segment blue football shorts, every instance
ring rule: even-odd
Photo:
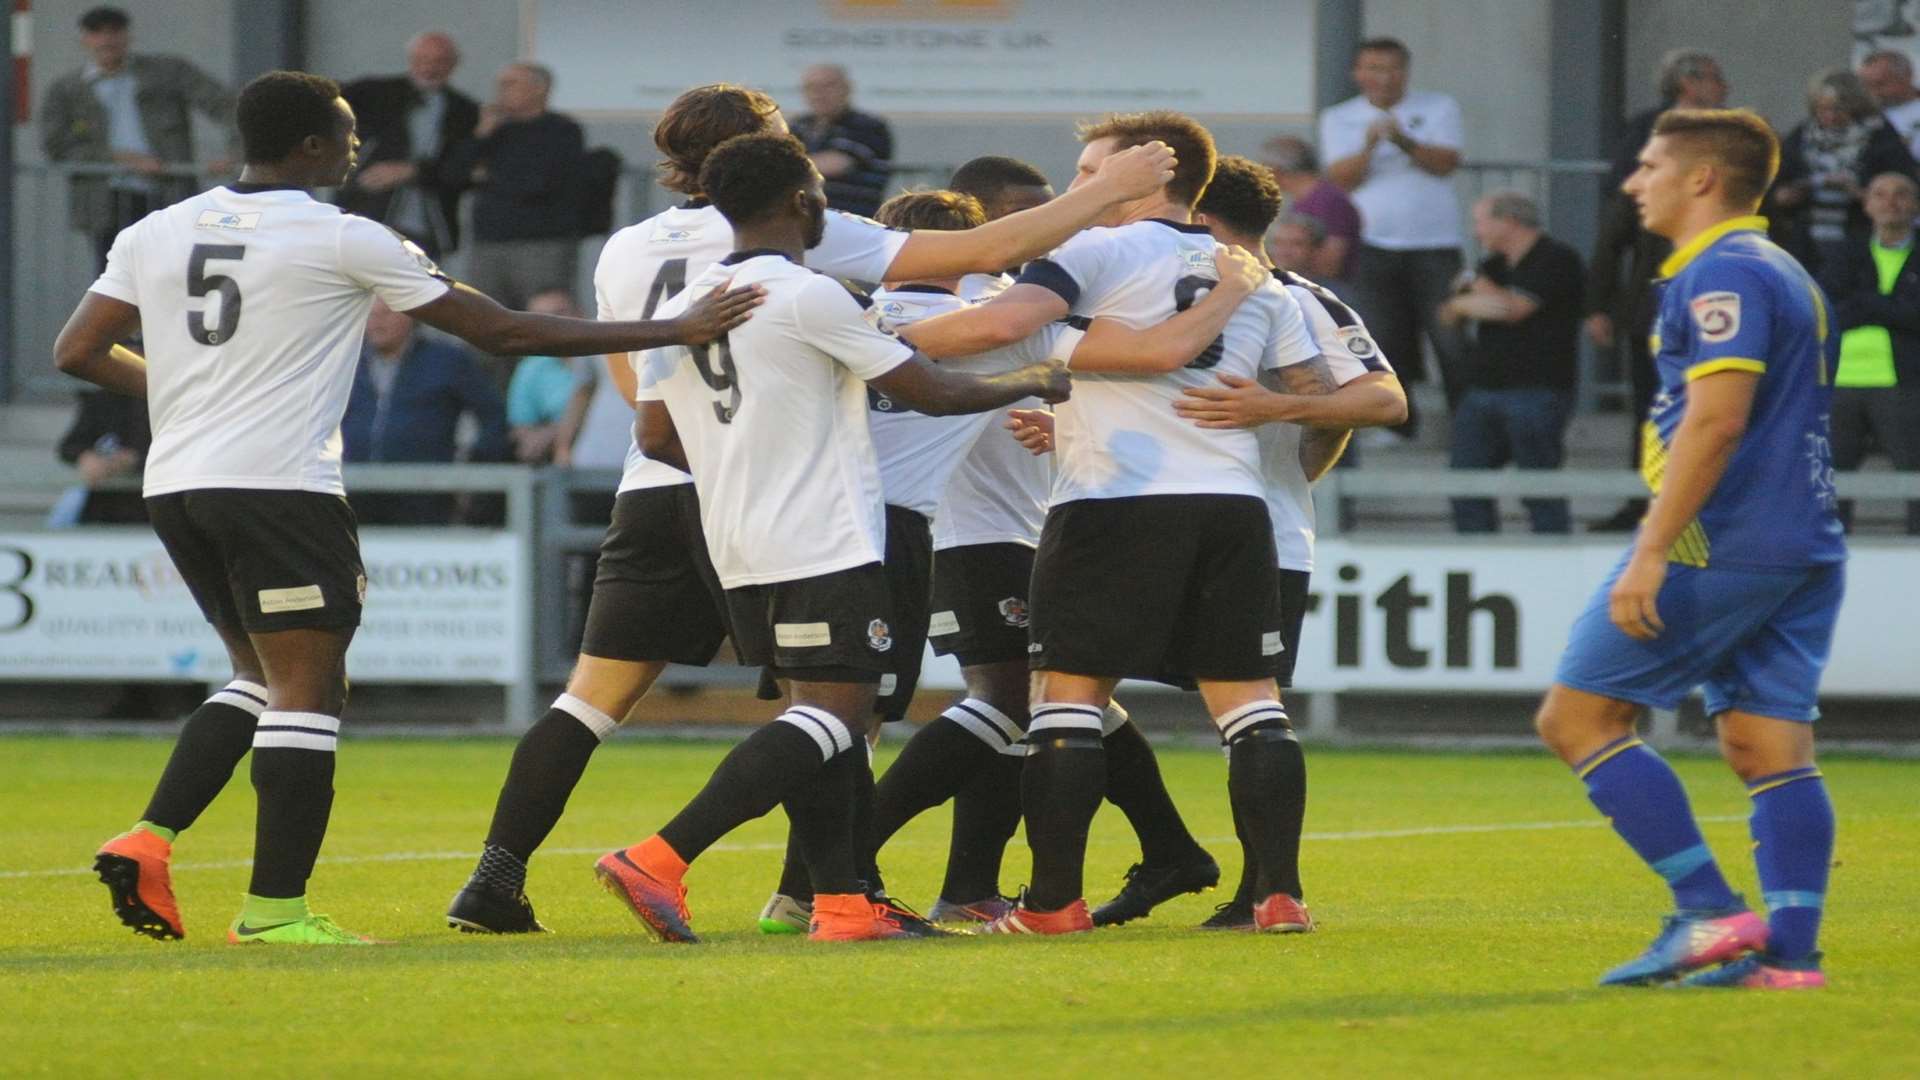
[[[1709,716],[1732,710],[1802,723],[1818,719],[1817,688],[1829,654],[1844,590],[1844,563],[1794,569],[1758,570],[1671,565],[1655,604],[1666,629],[1650,642],[1625,635],[1609,618],[1609,592],[1629,559],[1623,555],[1575,621],[1554,681],[1578,690],[1657,708],[1675,708],[1695,687],[1702,687]]]

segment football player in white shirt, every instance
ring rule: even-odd
[[[1173,407],[1196,422],[1259,424],[1267,505],[1275,538],[1282,647],[1278,686],[1291,687],[1313,558],[1314,514],[1310,485],[1336,462],[1353,428],[1398,424],[1405,415],[1405,393],[1358,316],[1332,293],[1297,275],[1274,271],[1261,240],[1282,207],[1282,193],[1267,168],[1243,156],[1222,157],[1195,214],[1219,242],[1256,255],[1272,274],[1269,288],[1283,288],[1297,301],[1318,344],[1320,359],[1282,371],[1283,395],[1248,380],[1224,375],[1215,386],[1190,388]],[[1172,894],[1152,887],[1196,847],[1172,806],[1157,768],[1110,769],[1107,797],[1124,811],[1143,840],[1142,868],[1114,901],[1095,912],[1096,924],[1141,917]],[[1207,928],[1254,928],[1254,904],[1266,895],[1285,894],[1264,929],[1297,932],[1312,928],[1299,876],[1298,855],[1305,800],[1305,785],[1287,791],[1287,812],[1258,847],[1235,813],[1243,851],[1243,875],[1234,897],[1201,926]],[[1264,405],[1288,420],[1262,423]]]
[[[669,662],[703,665],[711,660],[726,635],[718,582],[709,563],[690,475],[643,455],[630,446],[611,524],[602,546],[581,651],[564,692],[521,739],[502,787],[477,868],[448,908],[448,924],[467,931],[522,932],[542,930],[523,891],[527,861],[552,829],[595,749],[624,721]],[[724,83],[688,89],[669,106],[654,133],[664,187],[689,197],[686,203],[615,233],[604,250],[594,277],[601,318],[644,318],[734,247],[731,227],[705,198],[697,180],[709,151],[736,135],[787,130],[776,103],[760,91]],[[822,244],[806,253],[807,266],[833,276],[872,282],[997,270],[1045,252],[1119,203],[1152,189],[1171,173],[1172,154],[1163,146],[1147,146],[1115,159],[1080,193],[971,231],[899,233],[865,218],[829,211]],[[635,370],[623,354],[608,357],[609,375],[631,400]]]
[[[869,424],[886,504],[886,569],[894,605],[895,668],[881,680],[880,719],[901,719],[912,697],[928,635],[930,592],[945,598],[948,628],[961,629],[954,609],[965,610],[973,644],[962,656],[962,674],[973,693],[914,734],[875,792],[867,769],[856,774],[858,867],[876,901],[900,908],[886,894],[876,860],[879,848],[911,818],[953,797],[984,771],[1011,772],[1005,795],[1013,816],[1002,833],[960,842],[994,847],[986,889],[958,894],[975,903],[935,905],[935,920],[979,921],[1005,912],[997,887],[999,855],[1018,818],[1018,771],[1025,749],[1022,738],[1027,719],[1025,596],[1045,501],[1046,465],[994,424],[998,415],[929,416],[869,389]],[[1266,280],[1266,273],[1252,257],[1225,254],[1220,269],[1227,281],[1190,310],[1146,331],[1133,331],[1111,319],[1095,322],[1086,333],[1103,349],[1156,359],[1175,367],[1207,348],[1238,303]],[[870,316],[886,331],[965,306],[965,280],[893,282],[873,295]],[[879,210],[881,222],[898,229],[967,229],[987,220],[977,201],[949,190],[898,195]],[[949,370],[1000,372],[1051,356],[1068,358],[1084,332],[1056,322],[1009,348],[943,362]],[[805,928],[811,891],[803,856],[791,834],[781,884],[761,915],[761,930],[775,934]],[[956,493],[957,471],[978,460],[996,464],[985,483]],[[1000,659],[976,651],[996,642],[993,629],[974,626],[981,609],[990,610],[1006,652]],[[937,532],[970,543],[935,555]],[[958,565],[952,556],[964,553],[983,556]]]
[[[1186,678],[1196,682],[1233,757],[1229,790],[1258,835],[1280,828],[1286,722],[1274,682],[1281,642],[1272,535],[1265,508],[1257,438],[1248,432],[1203,430],[1181,422],[1169,407],[1185,387],[1210,384],[1219,372],[1249,377],[1311,360],[1318,354],[1294,300],[1264,289],[1237,307],[1221,335],[1186,366],[1167,375],[1086,375],[1076,357],[1076,398],[1058,411],[1057,474],[1034,572],[1030,658],[1036,677],[1024,786],[1028,840],[1034,854],[1032,884],[1018,908],[985,926],[988,932],[1065,933],[1092,929],[1082,889],[1086,830],[1105,788],[1104,714],[1121,677]],[[1018,283],[985,305],[907,327],[902,334],[936,355],[969,352],[1019,338],[1068,312],[1147,326],[1191,306],[1215,284],[1212,236],[1188,219],[1214,168],[1211,133],[1188,117],[1165,111],[1110,117],[1082,129],[1081,176],[1092,175],[1104,157],[1151,138],[1173,144],[1181,163],[1165,188],[1116,212],[1112,228],[1090,230],[1025,268]]]
[[[230,941],[315,944],[365,943],[307,908],[305,890],[328,820],[347,648],[359,621],[365,586],[353,517],[342,496],[339,428],[373,299],[495,352],[575,355],[708,340],[744,318],[757,297],[747,290],[681,320],[662,323],[605,323],[508,312],[477,292],[453,284],[413,245],[385,227],[314,200],[308,188],[340,184],[353,166],[358,142],[352,111],[331,79],[298,72],[273,72],[252,81],[239,98],[237,116],[248,162],[240,179],[151,214],[117,236],[102,275],[76,309],[54,347],[59,369],[112,390],[148,399],[154,435],[143,486],[153,525],[181,577],[230,653],[235,678],[190,717],[142,820],[99,851],[95,865],[124,924],[161,940],[185,935],[168,874],[172,840],[215,798],[250,747],[259,808],[251,882]],[[116,344],[139,330],[145,356]]]
[[[867,386],[926,414],[980,413],[1031,395],[1059,402],[1069,390],[1064,363],[1052,362],[978,376],[946,371],[866,322],[861,306],[839,283],[799,264],[827,231],[823,182],[799,140],[780,132],[735,137],[711,152],[700,174],[701,187],[732,226],[737,249],[661,307],[670,313],[730,281],[763,286],[769,303],[741,334],[695,350],[658,350],[644,358],[640,381],[642,449],[650,456],[691,470],[699,491],[708,549],[726,595],[730,631],[743,662],[772,666],[792,704],[723,759],[704,790],[656,834],[595,864],[604,883],[661,940],[692,941],[682,882],[689,864],[726,833],[784,803],[809,867],[815,894],[812,940],[864,940],[933,932],[928,925],[869,898],[857,871],[853,819],[854,775],[869,753],[862,734],[896,643],[886,570],[884,497],[867,421]]]

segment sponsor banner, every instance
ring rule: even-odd
[[[524,0],[523,53],[556,70],[554,108],[564,111],[658,112],[688,87],[727,80],[772,92],[790,116],[806,111],[798,88],[802,70],[820,62],[845,65],[855,82],[855,107],[880,115],[909,114],[1081,115],[1162,107],[1203,114],[1313,114],[1315,4],[1307,0],[1209,0],[1205,19],[1173,17],[1166,5],[1138,0],[728,0],[723,4],[653,4],[637,26],[632,5],[604,0]]]
[[[225,681],[231,669],[223,645],[204,619],[157,539],[149,531],[117,530],[0,534],[0,679],[119,679]],[[516,647],[529,612],[511,535],[368,529],[362,532],[362,552],[368,580],[363,619],[348,655],[348,676],[359,682],[511,684],[524,670],[523,650]],[[272,602],[291,612],[311,603],[296,590],[278,590]]]
[[[1421,543],[1330,540],[1320,542],[1293,685],[1301,692],[1321,690],[1541,692],[1550,684],[1573,620],[1624,552],[1624,540],[1567,543],[1462,542],[1449,538]],[[1821,692],[1831,696],[1920,696],[1920,665],[1913,662],[1913,634],[1916,594],[1910,583],[1920,578],[1920,547],[1892,543],[1854,545],[1848,565],[1848,588]],[[929,658],[922,685],[952,687],[963,685],[950,658]]]

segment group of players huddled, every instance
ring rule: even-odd
[[[706,665],[728,638],[781,711],[723,758],[704,788],[652,836],[597,861],[599,879],[660,940],[693,943],[688,867],[732,829],[782,807],[790,822],[786,862],[759,927],[829,941],[944,936],[963,923],[981,933],[1062,934],[1125,922],[1221,876],[1168,797],[1150,746],[1112,695],[1121,678],[1150,679],[1198,691],[1219,730],[1242,865],[1241,884],[1204,927],[1302,933],[1313,928],[1298,873],[1306,768],[1280,696],[1293,671],[1314,552],[1310,484],[1337,460],[1352,429],[1403,420],[1405,394],[1356,313],[1316,283],[1274,270],[1261,245],[1282,198],[1264,167],[1217,153],[1205,127],[1169,110],[1115,115],[1082,126],[1076,178],[1057,198],[1042,173],[1003,156],[967,162],[944,189],[898,195],[871,220],[828,210],[820,176],[767,94],[730,84],[687,90],[656,127],[663,183],[686,201],[612,236],[596,271],[597,321],[512,313],[447,277],[396,233],[311,198],[353,168],[352,112],[326,78],[278,71],[249,84],[238,105],[248,164],[242,179],[160,211],[125,231],[55,349],[62,369],[150,401],[155,435],[144,488],[158,536],[231,655],[236,676],[190,717],[142,820],[95,857],[122,922],[157,939],[185,935],[167,874],[172,842],[216,796],[250,748],[259,808],[253,876],[229,940],[319,944],[367,942],[307,907],[306,887],[326,826],[348,647],[366,587],[340,479],[338,427],[371,298],[496,353],[601,354],[636,408],[635,435],[600,556],[582,649],[566,688],[517,745],[479,860],[445,917],[463,931],[543,931],[524,890],[528,865],[591,759],[669,664]],[[926,918],[891,897],[877,865],[885,843],[914,816],[954,801],[947,876]],[[960,663],[966,694],[912,736],[877,782],[869,750],[883,722],[905,717],[927,643]],[[1116,898],[1090,911],[1082,874],[1088,827],[1103,798],[1124,811],[1143,852]],[[1028,886],[1003,896],[1001,857],[1022,820],[1033,859]],[[145,357],[117,344],[141,330]]]

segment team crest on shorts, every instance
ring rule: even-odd
[[[877,652],[885,652],[890,651],[894,644],[888,624],[880,619],[874,619],[869,624],[867,631],[870,648]]]
[[[1023,628],[1029,625],[1028,605],[1025,599],[1020,597],[1008,597],[998,602],[997,608],[1005,623],[1010,626]]]
[[[364,607],[366,599],[368,582],[365,573],[356,576],[356,602]]]

